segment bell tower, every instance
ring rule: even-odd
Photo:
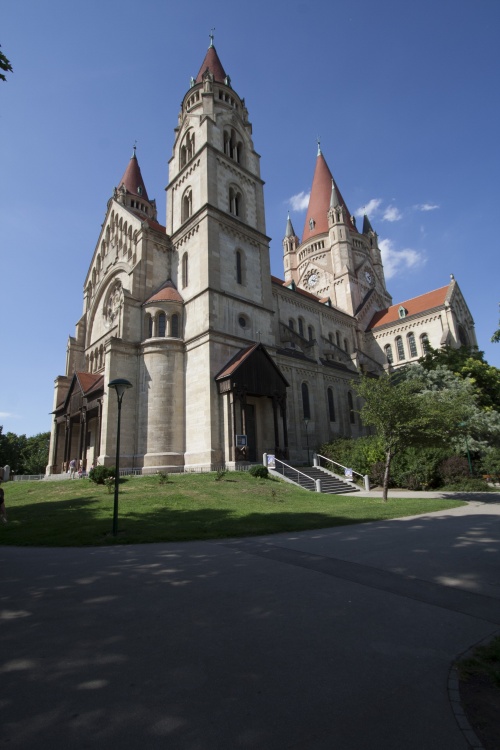
[[[215,389],[214,377],[224,364],[242,348],[257,341],[264,344],[273,342],[273,324],[269,250],[269,240],[265,232],[263,182],[260,176],[260,158],[254,149],[251,126],[245,102],[235,91],[217,53],[211,35],[210,45],[196,77],[191,78],[190,86],[182,101],[169,168],[166,229],[174,248],[173,280],[184,301],[185,310],[186,380],[186,465],[219,465],[223,459],[223,446],[218,443],[220,400]]]

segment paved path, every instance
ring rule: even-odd
[[[1,708],[0,747],[75,750],[99,746],[107,749],[258,750],[467,750],[468,746],[451,709],[447,693],[449,667],[457,655],[500,629],[500,503],[475,501],[463,508],[417,517],[325,530],[219,542],[74,549],[0,548],[0,702]]]

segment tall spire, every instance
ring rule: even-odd
[[[288,237],[294,237],[296,236],[290,217],[289,212],[288,214],[286,228],[285,236]]]
[[[136,147],[134,144],[133,152],[128,165],[118,185],[118,187],[124,186],[129,193],[139,196],[149,201],[146,189],[136,155]]]
[[[335,186],[331,172],[321,151],[318,139],[318,152],[308,208],[305,221],[302,242],[306,242],[313,237],[328,232],[328,211],[331,206],[331,200],[335,199],[333,194],[335,190],[337,205],[342,206],[345,212],[345,222],[351,230],[356,231],[350,219],[350,215],[339,189]]]
[[[196,84],[201,83],[203,79],[203,76],[207,70],[213,75],[215,82],[224,83],[229,80],[220,61],[213,42],[213,29],[210,35],[210,45],[208,49],[195,81]]]

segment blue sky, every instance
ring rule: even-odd
[[[83,284],[112,192],[126,168],[134,142],[149,196],[156,198],[161,223],[165,220],[165,187],[180,102],[201,65],[214,27],[216,49],[235,90],[246,99],[265,186],[267,232],[271,239],[272,274],[282,277],[282,241],[289,209],[296,232],[301,234],[316,157],[316,138],[352,214],[366,208],[384,249],[387,285],[395,303],[445,285],[454,273],[474,317],[479,345],[490,363],[500,368],[500,346],[489,342],[498,325],[500,296],[498,251],[500,79],[500,2],[496,0],[424,0],[414,4],[393,0],[336,0],[241,3],[155,0],[86,0],[85,4],[63,0],[2,0],[0,42],[15,71],[0,85],[1,261],[0,319],[2,342],[0,377],[0,422],[6,431],[29,435],[50,429],[54,377],[65,372],[66,343],[83,311]]]

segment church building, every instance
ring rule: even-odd
[[[363,372],[376,375],[417,360],[429,347],[476,345],[474,323],[456,280],[416,298],[394,304],[386,286],[377,235],[366,215],[359,230],[319,147],[302,238],[297,235],[289,217],[283,241],[284,280],[271,276],[260,159],[253,146],[251,125],[245,102],[232,87],[212,41],[198,73],[184,96],[175,131],[167,185],[166,227],[159,223],[155,200],[150,199],[135,150],[110,200],[83,288],[83,314],[67,344],[66,373],[56,378],[48,474],[63,472],[75,457],[86,470],[95,464],[114,465],[116,448],[117,397],[107,385],[115,378],[126,378],[133,386],[125,394],[121,415],[121,466],[149,472],[238,466],[261,461],[264,451],[295,464],[307,461],[308,450],[338,436],[356,437],[365,434],[358,413],[360,406],[353,386]]]

